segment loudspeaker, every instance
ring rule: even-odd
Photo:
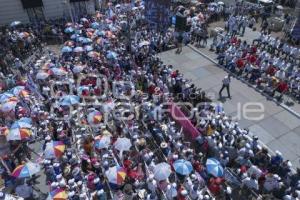
[[[43,4],[42,0],[21,0],[24,10],[25,9],[38,7],[42,7],[43,5]]]
[[[186,30],[187,22],[187,18],[183,16],[177,15],[176,16],[176,20],[175,27],[176,31],[184,31]]]

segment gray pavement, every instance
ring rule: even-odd
[[[231,91],[232,99],[221,100],[223,104],[225,112],[237,119],[241,127],[249,128],[251,133],[249,134],[257,135],[264,144],[269,147],[272,152],[279,150],[284,155],[285,159],[289,159],[293,164],[294,167],[300,167],[299,158],[300,160],[300,145],[297,144],[300,140],[300,119],[264,96],[259,93],[239,80],[232,78]],[[228,74],[212,62],[201,55],[189,47],[184,47],[181,55],[175,54],[175,50],[171,50],[160,54],[159,55],[165,64],[171,64],[182,73],[183,73],[186,78],[191,79],[196,86],[206,91],[210,97],[219,103],[218,95],[221,85],[222,79]],[[240,107],[250,102],[260,103],[264,106],[263,118],[260,120],[250,120],[242,114]],[[250,117],[257,117],[262,113],[252,113]],[[209,53],[209,51],[201,49],[201,51]],[[213,56],[211,51],[209,55]]]

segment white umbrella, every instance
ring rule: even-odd
[[[130,139],[126,138],[118,138],[116,142],[114,144],[115,149],[119,150],[120,152],[127,151],[129,150],[132,145]]]
[[[148,41],[143,41],[139,43],[139,45],[140,47],[145,46],[147,46],[151,43]]]
[[[159,181],[164,180],[165,180],[170,176],[171,172],[171,166],[168,164],[164,162],[157,164],[154,169],[154,178]]]
[[[44,80],[49,77],[49,73],[42,71],[41,71],[37,73],[36,78],[36,79],[40,80]]]
[[[224,2],[220,1],[219,0],[218,5],[224,5]]]

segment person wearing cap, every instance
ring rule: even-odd
[[[97,198],[95,199],[100,200],[107,200],[107,193],[102,189],[100,190],[98,190],[96,196],[97,194]]]

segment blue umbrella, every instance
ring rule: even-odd
[[[74,28],[70,27],[68,27],[63,31],[66,33],[73,33],[74,32]]]
[[[64,46],[61,51],[63,53],[69,53],[73,51],[71,47],[67,46]]]
[[[81,36],[78,34],[73,34],[73,36],[72,34],[70,38],[73,40],[75,40],[79,37]]]
[[[92,43],[92,40],[89,38],[84,38],[82,41],[83,45],[84,44]]]
[[[85,37],[79,36],[81,37],[77,37],[76,40],[78,42],[83,42],[85,39]]]
[[[84,48],[85,51],[92,51],[93,49],[93,47],[89,45],[86,45]]]
[[[109,51],[107,54],[107,58],[110,59],[116,59],[118,55],[118,54],[112,51]]]
[[[81,47],[77,47],[75,48],[74,48],[73,52],[78,53],[83,52],[85,50]]]
[[[207,158],[206,164],[207,172],[212,175],[216,177],[219,177],[223,176],[224,172],[224,170],[222,166],[221,165],[221,164],[217,159],[213,158],[209,158],[208,160]]]
[[[32,120],[29,118],[23,117],[13,123],[11,127],[11,129],[18,128],[31,128],[32,126]]]
[[[79,97],[75,95],[67,95],[63,97],[60,99],[60,100],[59,104],[63,106],[67,106],[79,104],[80,97]]]
[[[94,33],[98,36],[105,36],[105,31],[102,31],[98,30]]]
[[[183,159],[178,159],[180,160],[176,160],[173,164],[174,169],[177,173],[182,175],[186,175],[190,174],[193,170],[193,167],[191,163],[190,162]]]
[[[92,28],[95,29],[99,28],[100,24],[99,26],[99,23],[95,22],[94,21],[91,25]]]
[[[11,98],[15,96],[11,93],[7,92],[6,93],[0,94],[0,103],[3,103],[7,101]]]

